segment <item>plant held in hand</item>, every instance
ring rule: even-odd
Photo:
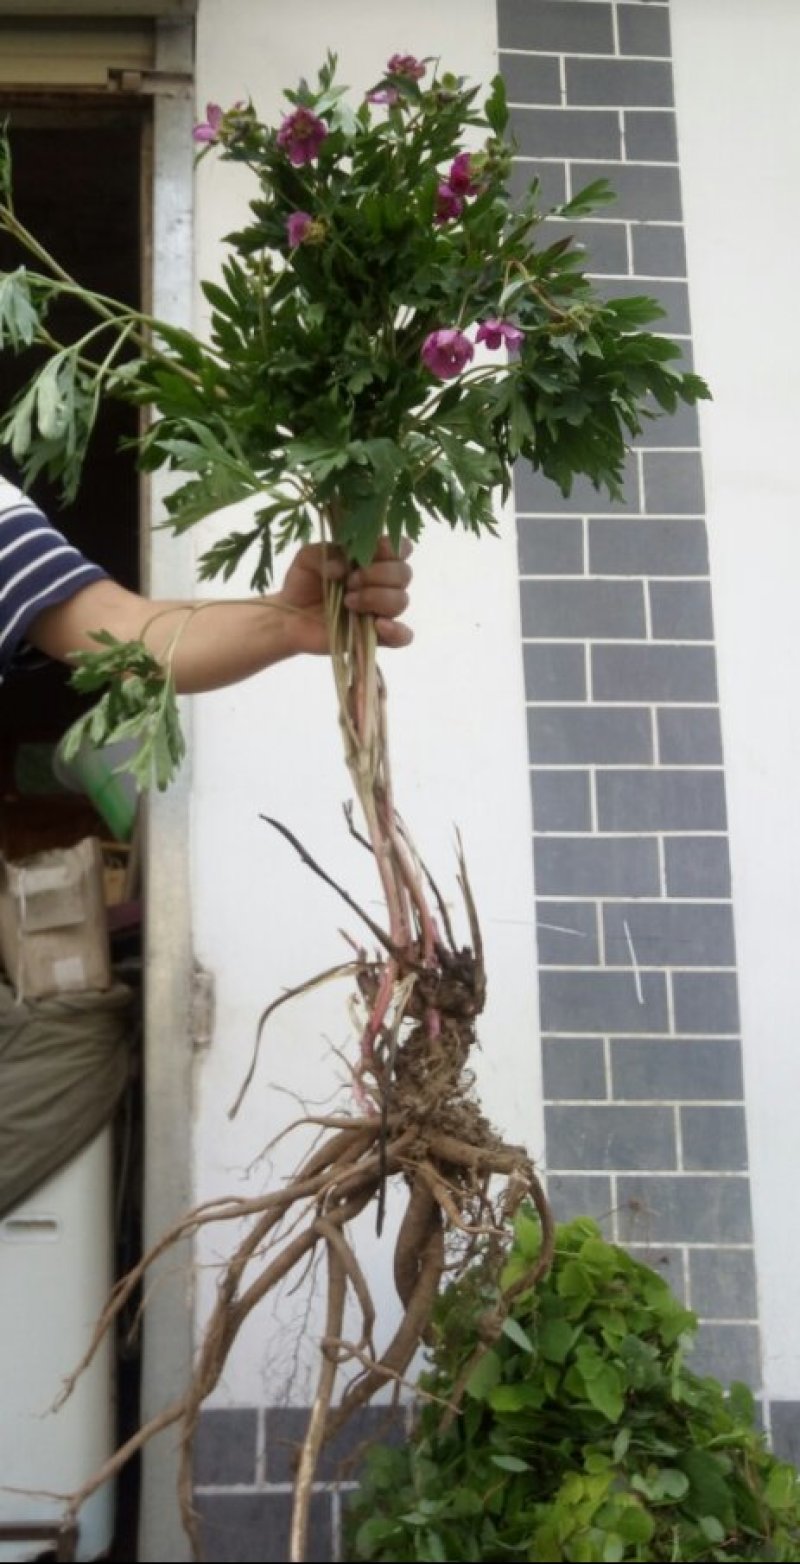
[[[166,468],[179,479],[164,503],[176,533],[234,501],[251,500],[251,520],[205,552],[200,574],[228,578],[247,558],[256,591],[269,582],[274,552],[315,532],[357,564],[370,562],[384,533],[397,549],[431,518],[479,534],[495,531],[495,500],[510,491],[514,463],[525,460],[567,493],[577,473],[619,495],[627,446],[645,418],[707,394],[702,380],[675,367],[680,349],[642,327],[663,313],[651,300],[598,298],[582,273],[582,254],[569,233],[540,247],[536,183],[516,204],[508,187],[512,157],[502,79],[480,105],[479,89],[410,55],[394,54],[383,77],[353,109],[328,57],[316,84],[286,93],[290,108],[278,129],[262,122],[251,104],[210,105],[194,136],[203,151],[250,168],[255,187],[247,222],[228,239],[220,277],[203,285],[211,313],[208,341],[80,288],[21,225],[12,206],[8,147],[0,160],[0,226],[17,239],[32,263],[0,277],[0,346],[46,345],[50,355],[3,419],[0,434],[29,480],[44,469],[74,495],[99,402],[108,395],[144,405],[151,417],[138,449],[143,470]],[[536,1203],[544,1237],[526,1273],[499,1289],[498,1320],[549,1265],[552,1226],[532,1165],[523,1148],[506,1145],[481,1114],[466,1069],[486,988],[479,928],[463,858],[458,867],[471,944],[455,939],[445,902],[424,871],[396,809],[387,747],[385,687],[376,664],[374,625],[349,611],[335,582],[328,591],[328,621],[343,746],[387,907],[385,928],[363,915],[379,950],[346,963],[367,1009],[354,1076],[356,1111],[319,1120],[330,1133],[285,1189],[256,1201],[220,1201],[191,1213],[157,1250],[206,1223],[246,1216],[250,1224],[224,1271],[190,1386],[115,1458],[116,1465],[158,1429],[182,1421],[186,1448],[181,1498],[192,1531],[189,1445],[201,1402],[217,1382],[235,1335],[257,1302],[319,1249],[328,1258],[327,1314],[318,1393],[298,1467],[292,1557],[303,1557],[311,1485],[322,1441],[387,1382],[401,1382],[430,1324],[445,1264],[464,1264],[481,1238],[492,1234],[502,1255],[504,1223],[528,1196]],[[108,645],[81,660],[81,680],[112,678],[118,693],[88,719],[94,739],[141,733],[161,784],[180,759],[180,737],[164,680],[125,647]],[[409,1196],[393,1259],[403,1318],[387,1350],[375,1353],[371,1298],[344,1224],[382,1195],[388,1178],[404,1181]],[[47,326],[50,303],[65,292],[84,301],[89,324],[77,341],[59,342]],[[600,181],[554,214],[578,218],[612,197]],[[120,1284],[99,1329],[107,1328],[152,1257]],[[253,1281],[249,1265],[292,1215],[294,1224]],[[362,1310],[361,1338],[342,1337],[347,1293]],[[336,1409],[331,1409],[340,1372],[355,1370]]]

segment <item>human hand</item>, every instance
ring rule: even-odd
[[[374,615],[379,644],[389,648],[405,647],[413,638],[413,631],[398,620],[408,606],[408,589],[412,573],[407,561],[412,545],[404,538],[397,556],[388,539],[384,537],[379,542],[373,561],[367,566],[351,568],[338,548],[314,543],[301,548],[288,569],[278,600],[295,612],[287,623],[298,650],[318,654],[330,651],[324,608],[324,579],[343,581],[345,585],[344,606],[355,613]]]

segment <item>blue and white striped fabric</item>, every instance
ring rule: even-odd
[[[24,647],[25,633],[32,621],[45,609],[66,601],[89,583],[106,578],[106,572],[90,562],[53,527],[42,512],[14,485],[0,477],[0,680],[9,669],[17,653]]]

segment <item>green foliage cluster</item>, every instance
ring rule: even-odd
[[[354,111],[328,57],[314,89],[305,82],[285,95],[293,112],[305,111],[325,128],[316,154],[297,167],[277,129],[261,122],[248,104],[221,115],[215,149],[224,160],[249,166],[257,186],[246,226],[229,236],[220,279],[202,284],[210,310],[209,340],[143,317],[80,289],[58,271],[0,275],[0,340],[15,349],[35,338],[46,342],[48,300],[63,289],[77,291],[100,318],[77,344],[49,344],[54,357],[22,394],[1,425],[0,434],[29,478],[44,466],[73,492],[99,394],[121,396],[149,405],[154,416],[138,447],[143,468],[170,467],[183,477],[166,502],[176,530],[233,501],[257,495],[260,506],[253,522],[215,546],[204,558],[203,574],[230,573],[250,548],[255,550],[254,586],[267,584],[274,547],[307,536],[321,508],[336,515],[338,538],[357,561],[369,561],[380,533],[417,537],[426,515],[479,532],[493,529],[493,492],[510,488],[512,462],[523,455],[566,492],[577,472],[617,493],[627,444],[647,415],[708,394],[702,380],[675,367],[679,347],[640,328],[664,312],[651,299],[601,299],[583,274],[584,253],[569,234],[539,248],[538,185],[515,203],[509,187],[512,150],[502,78],[496,78],[481,109],[478,88],[420,62],[428,81],[390,72],[383,84],[393,101],[377,109],[366,97]],[[435,330],[468,331],[502,317],[524,333],[518,355],[489,357],[443,385],[420,357],[424,341]],[[457,216],[443,220],[437,210],[440,186],[469,143],[472,185]],[[600,181],[556,213],[580,217],[614,196]],[[25,242],[8,197],[0,205],[0,224]],[[291,243],[288,221],[299,213],[311,219],[303,242]]]
[[[380,1561],[599,1561],[796,1560],[800,1554],[800,1480],[794,1468],[773,1458],[753,1425],[754,1401],[747,1387],[735,1384],[727,1395],[713,1378],[699,1378],[683,1362],[696,1324],[660,1276],[603,1239],[595,1223],[583,1218],[558,1228],[555,1263],[546,1281],[515,1299],[499,1339],[476,1364],[459,1417],[442,1432],[442,1410],[480,1338],[481,1321],[496,1299],[480,1264],[447,1290],[440,1302],[431,1367],[420,1386],[441,1400],[423,1402],[412,1442],[403,1448],[376,1447],[349,1516],[351,1559]],[[524,1275],[538,1251],[539,1229],[532,1215],[521,1212],[500,1284],[506,1287]]]
[[[92,746],[136,740],[136,748],[129,759],[115,770],[130,772],[141,790],[152,785],[165,789],[185,753],[185,742],[180,723],[174,686],[163,666],[140,641],[122,642],[104,630],[95,635],[99,651],[74,653],[75,670],[71,683],[79,693],[92,695],[106,687],[94,706],[71,726],[60,747],[64,762],[71,762],[85,743]]]
[[[322,522],[354,561],[369,562],[380,536],[417,538],[428,516],[479,534],[493,531],[496,494],[510,491],[513,464],[522,457],[567,493],[577,473],[618,494],[628,445],[646,419],[708,394],[702,379],[677,367],[679,347],[643,328],[664,311],[649,298],[601,298],[584,274],[585,256],[565,222],[563,236],[541,245],[537,181],[517,201],[509,185],[513,150],[502,78],[497,76],[481,108],[478,88],[423,61],[389,72],[378,89],[388,101],[377,107],[369,93],[354,110],[328,56],[314,88],[304,81],[286,95],[291,113],[279,128],[261,122],[251,104],[214,110],[206,150],[251,169],[256,190],[245,226],[228,236],[219,278],[202,283],[210,314],[205,337],[160,321],[80,286],[23,226],[14,209],[10,141],[0,133],[0,227],[26,251],[26,263],[0,275],[0,351],[34,352],[32,373],[0,420],[0,436],[27,484],[44,471],[73,500],[100,404],[112,396],[149,410],[136,453],[143,470],[168,469],[176,478],[165,500],[168,523],[177,533],[236,501],[252,500],[245,521],[201,555],[200,576],[228,578],[247,557],[255,590],[268,586],[275,549],[307,539]],[[158,765],[139,772],[163,785],[181,760],[160,688],[139,682],[139,728],[121,660],[110,667],[108,646],[97,657],[118,687],[102,710],[119,723],[95,721],[91,734],[109,741],[137,733]],[[439,332],[456,333],[467,354],[460,373],[440,375],[422,350]],[[89,324],[71,341],[58,339],[52,304],[65,295],[85,306]],[[614,197],[601,180],[550,215],[579,219]],[[286,142],[286,124],[297,114],[309,116],[319,140],[298,163]],[[479,329],[494,321],[511,330],[514,352],[475,352]],[[458,157],[468,187],[444,216],[441,202]]]

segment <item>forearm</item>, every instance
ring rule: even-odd
[[[214,601],[185,603],[148,600],[107,580],[89,585],[68,602],[43,612],[28,630],[28,639],[47,655],[67,662],[72,652],[98,649],[91,633],[105,629],[121,640],[143,640],[156,657],[170,663],[176,687],[180,693],[196,693],[233,684],[303,650],[302,613],[286,606],[279,593],[249,602]]]

